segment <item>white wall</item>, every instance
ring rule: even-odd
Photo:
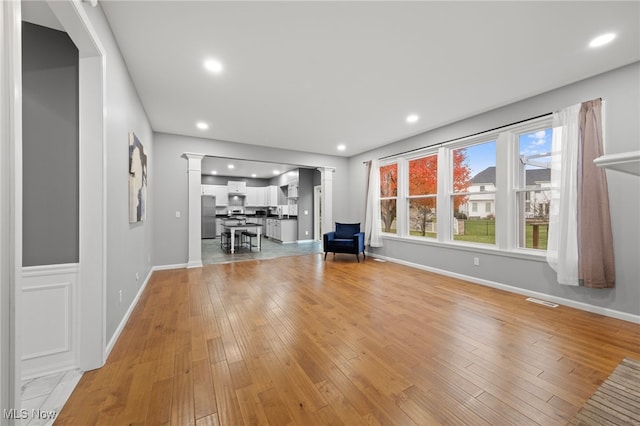
[[[129,224],[128,209],[128,160],[128,134],[133,131],[143,144],[148,157],[148,175],[153,174],[154,160],[154,146],[152,129],[108,24],[100,6],[94,8],[85,3],[85,10],[91,21],[106,52],[106,166],[107,214],[106,317],[106,340],[110,341],[134,300],[146,278],[150,274],[153,261],[152,257],[154,212],[150,211],[145,222],[138,224]],[[153,205],[153,192],[154,180],[148,179],[148,206]],[[122,303],[119,295],[122,289]]]
[[[640,215],[640,177],[613,171],[607,171],[616,263],[616,287],[612,289],[592,289],[557,285],[554,271],[544,261],[510,257],[499,254],[481,253],[433,244],[384,239],[384,248],[369,250],[380,255],[421,266],[438,269],[512,287],[522,290],[569,300],[575,305],[585,304],[585,308],[600,312],[610,310],[636,317],[640,314],[640,286],[637,281],[640,274],[640,229],[638,219]],[[605,154],[640,150],[640,132],[638,118],[640,114],[640,62],[607,73],[504,107],[350,158],[350,200],[359,200],[351,204],[351,214],[363,220],[360,206],[364,201],[365,180],[362,171],[362,162],[474,134],[557,110],[570,105],[600,97],[606,101],[605,132]],[[480,256],[481,266],[473,266],[472,257]]]
[[[160,133],[154,133],[154,172],[151,178],[154,183],[154,203],[152,207],[155,217],[154,261],[157,266],[186,264],[188,257],[188,192],[187,160],[181,157],[183,153],[189,152],[221,157],[237,158],[247,160],[285,163],[302,166],[319,167],[323,166],[334,167],[333,186],[334,201],[333,217],[334,221],[349,221],[353,219],[349,211],[347,158],[322,155],[243,144]],[[176,218],[176,212],[180,212],[180,218]]]

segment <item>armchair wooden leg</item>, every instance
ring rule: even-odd
[[[324,259],[326,262],[327,253],[329,252],[325,252],[324,255]]]
[[[357,262],[360,263],[359,260],[359,253],[356,253]]]

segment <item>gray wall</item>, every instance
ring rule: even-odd
[[[155,166],[153,133],[147,117],[101,8],[84,4],[84,9],[91,21],[106,52],[106,157],[107,199],[106,216],[107,220],[106,309],[107,313],[106,336],[109,341],[129,308],[151,270],[153,264],[154,223],[157,212],[152,210],[155,184],[152,178]],[[145,222],[130,225],[128,214],[128,179],[129,175],[128,140],[128,132],[134,132],[143,144],[148,157],[148,214]],[[122,303],[118,297],[122,290]]]
[[[299,182],[298,215],[298,240],[309,240],[313,239],[313,198],[314,194],[313,189],[313,179],[314,173],[320,173],[316,170],[308,169],[301,169],[299,171],[298,184]],[[305,216],[305,210],[307,213]]]
[[[209,175],[204,175],[204,173],[201,177],[201,184],[220,185],[227,185],[228,181],[244,181],[248,187],[264,187],[270,185],[270,180],[266,179],[250,178],[229,176]]]
[[[153,206],[156,236],[154,246],[154,265],[182,265],[187,263],[188,255],[188,191],[187,160],[181,157],[184,152],[191,152],[214,156],[290,164],[309,167],[336,167],[333,178],[333,215],[335,221],[347,221],[352,219],[349,212],[347,159],[343,157],[323,155],[251,145],[161,133],[154,133],[154,171],[152,178],[154,182],[154,202]],[[180,217],[176,218],[176,212],[180,212]]]
[[[384,238],[384,248],[368,250],[384,256],[482,279],[634,315],[640,314],[640,286],[637,281],[640,276],[640,231],[638,219],[640,215],[640,177],[613,171],[607,171],[617,276],[616,288],[601,290],[557,285],[555,273],[543,259],[533,260],[499,253],[479,252],[468,249],[447,247],[431,243],[420,243]],[[362,162],[368,160],[402,152],[465,136],[561,109],[567,106],[600,97],[606,101],[605,124],[605,154],[640,150],[640,62],[625,67],[504,107],[350,158],[350,199],[357,200],[351,204],[351,215],[364,220],[363,213],[365,180]],[[480,257],[480,267],[472,266],[473,256]]]
[[[75,263],[79,262],[79,151],[78,50],[66,33],[26,22],[22,22],[23,62],[23,266]]]

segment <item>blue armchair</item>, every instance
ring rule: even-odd
[[[323,241],[324,257],[325,261],[328,252],[337,253],[348,253],[355,254],[359,263],[359,254],[363,253],[363,261],[365,260],[364,243],[364,232],[360,232],[360,223],[353,223],[349,224],[336,222],[334,232],[325,233],[323,236]]]

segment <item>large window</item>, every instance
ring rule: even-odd
[[[550,183],[551,117],[541,117],[511,126],[434,146],[387,158],[380,168],[380,185],[382,230],[386,238],[409,238],[419,244],[446,244],[465,245],[471,251],[498,250],[506,252],[517,252],[517,256],[530,256],[543,257],[547,246],[548,218],[550,210]]]
[[[517,246],[521,248],[546,250],[549,219],[551,170],[550,171],[551,153],[551,143],[552,129],[545,128],[524,133],[518,135],[519,157],[517,162],[515,200],[517,204]]]
[[[380,182],[381,188],[380,197],[382,232],[389,233],[396,233],[397,204],[398,188],[398,164],[395,163],[380,166]]]
[[[409,234],[413,236],[429,237],[434,238],[437,236],[436,225],[436,215],[438,172],[437,165],[438,159],[437,154],[410,160],[408,163],[408,183],[409,191],[408,198]]]
[[[453,209],[452,232],[453,240],[487,244],[495,244],[496,225],[495,220],[496,184],[496,141],[486,142],[452,150],[452,200],[451,204]]]

